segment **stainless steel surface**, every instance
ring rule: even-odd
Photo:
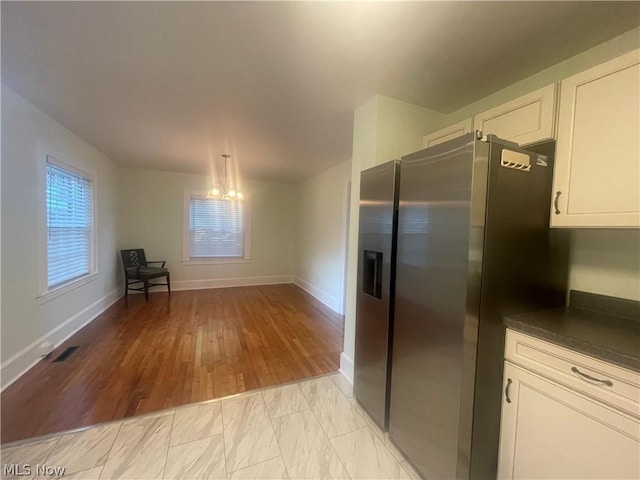
[[[469,260],[474,135],[472,134],[403,158],[398,223],[398,245],[396,279],[396,306],[390,413],[390,436],[426,478],[450,479],[456,477],[458,449],[458,437]]]
[[[530,146],[524,151],[536,158],[536,153],[547,156],[547,167],[534,160],[529,172],[500,168],[499,162],[502,146],[498,143],[491,144],[482,276],[481,301],[475,379],[473,426],[470,471],[471,478],[487,478],[495,476],[497,467],[503,363],[504,359],[504,318],[509,315],[565,305],[567,275],[568,233],[559,229],[549,229],[549,218],[554,148],[554,141]]]
[[[476,361],[478,353],[478,347],[477,343],[480,317],[480,308],[483,264],[484,260],[486,209],[488,182],[490,143],[483,141],[475,141],[473,152],[473,174],[471,188],[471,215],[469,229],[468,257],[465,313],[463,339],[463,357],[460,392],[460,408],[459,415],[456,474],[454,478],[469,478],[469,473],[472,446],[473,412],[476,382]]]
[[[504,341],[503,317],[509,314],[564,304],[566,281],[566,240],[548,229],[548,212],[550,207],[553,142],[530,147],[547,158],[504,144],[491,135],[483,142],[470,134],[402,158],[398,228],[395,323],[389,427],[391,439],[426,478],[495,478],[496,472],[501,400]],[[503,157],[508,161],[527,168],[504,168]]]
[[[382,428],[386,429],[388,421],[388,410],[390,371],[389,367],[393,318],[393,293],[394,285],[397,206],[397,182],[400,174],[399,162],[393,161],[361,172],[359,228],[357,300],[356,311],[356,336],[355,351],[354,394],[362,406]]]

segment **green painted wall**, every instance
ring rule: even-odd
[[[640,300],[640,231],[636,229],[572,229],[569,283],[569,288],[636,300]],[[564,61],[471,104],[447,116],[446,126],[494,107],[530,92],[588,69],[636,49],[640,48],[640,28],[637,28]]]
[[[590,68],[631,51],[640,48],[640,27],[599,45],[524,79],[490,95],[468,105],[448,115],[445,125],[450,125],[484,111],[507,102],[525,94]]]

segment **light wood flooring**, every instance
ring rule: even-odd
[[[343,345],[343,318],[293,284],[189,291],[151,294],[148,304],[142,295],[129,295],[128,303],[121,299],[100,316],[61,345],[49,356],[1,394],[1,439],[4,443],[123,418],[333,372],[337,370]],[[52,362],[67,346],[80,346],[65,362]]]

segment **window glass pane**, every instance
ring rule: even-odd
[[[192,197],[190,203],[190,257],[195,258],[207,257],[220,258],[244,258],[245,240],[244,209],[244,202],[234,200],[212,199]]]
[[[48,287],[53,287],[91,272],[93,208],[93,193],[91,180],[71,172],[51,163],[47,163],[46,172],[46,207],[47,229],[47,267]]]

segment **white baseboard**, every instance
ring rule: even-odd
[[[338,314],[342,314],[341,307],[340,303],[338,299],[330,295],[306,281],[295,275],[293,283],[301,288],[313,296],[328,307]]]
[[[172,291],[192,290],[216,288],[265,285],[293,283],[293,275],[274,275],[272,276],[240,277],[236,278],[211,279],[201,280],[184,280],[171,282]]]
[[[346,379],[352,384],[354,380],[354,364],[353,360],[349,356],[342,352],[340,356],[340,366],[339,370]]]
[[[49,351],[58,346],[97,317],[118,300],[122,295],[121,289],[117,288],[73,316],[31,344],[24,348],[2,363],[0,369],[2,382],[0,390],[1,392],[23,375],[43,358],[43,344],[47,343],[51,345]]]

